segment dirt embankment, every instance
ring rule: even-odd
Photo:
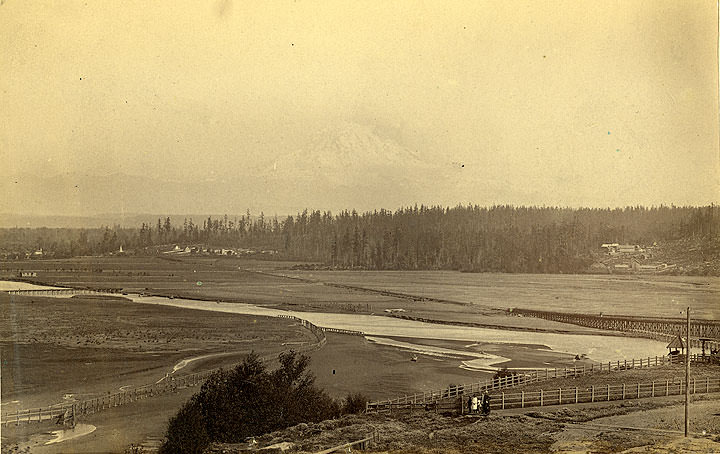
[[[678,435],[675,421],[682,410],[677,402],[643,401],[557,408],[553,410],[533,411],[526,414],[495,413],[489,416],[446,416],[424,412],[412,414],[388,415],[354,415],[315,424],[303,424],[255,438],[260,448],[284,442],[292,445],[292,452],[315,452],[365,438],[375,433],[380,439],[370,445],[368,452],[433,454],[508,453],[525,453],[610,454],[645,446],[675,446]],[[697,418],[694,423],[697,431],[703,430],[715,434],[680,444],[690,449],[698,445],[702,449],[712,448],[720,452],[720,439],[715,415],[720,408],[717,398],[693,403]],[[232,454],[245,452],[246,444],[215,444],[207,452],[213,454]],[[629,430],[629,427],[658,427],[656,431]],[[659,452],[687,452],[660,450]],[[639,450],[631,452],[657,452]]]
[[[504,454],[546,452],[554,441],[550,433],[561,430],[561,424],[552,421],[534,419],[522,415],[506,417],[496,416],[480,419],[473,417],[449,417],[429,413],[393,417],[378,415],[356,415],[314,424],[303,424],[256,438],[260,446],[266,446],[282,442],[292,442],[296,451],[313,452],[364,438],[375,432],[379,435],[379,441],[370,447],[370,451],[401,453],[493,453]],[[209,449],[209,453],[241,453],[244,445],[218,444]],[[523,431],[517,431],[522,425]]]

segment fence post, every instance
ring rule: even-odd
[[[669,394],[669,380],[666,380],[666,392],[665,396],[668,396]]]
[[[610,401],[610,384],[607,384],[607,401]]]
[[[709,393],[709,377],[710,376],[706,377],[706,393]]]
[[[524,408],[524,391],[521,391],[521,408]]]
[[[640,383],[637,383],[637,397],[639,400],[640,396]]]
[[[543,391],[541,388],[540,393],[540,407],[544,406],[543,405]]]
[[[627,369],[627,361],[625,358],[624,363],[624,368]]]
[[[655,381],[652,381],[652,397],[655,397]]]
[[[558,404],[560,405],[562,402],[561,396],[562,390],[562,388],[558,388],[559,394],[559,400]]]
[[[591,385],[591,402],[594,402],[594,385]]]
[[[502,392],[502,408],[504,411],[505,407],[505,394],[506,393]]]
[[[696,380],[694,377],[693,380],[692,394],[695,394],[696,392]]]
[[[622,387],[622,400],[625,400],[626,392],[625,382],[624,384],[623,382]]]

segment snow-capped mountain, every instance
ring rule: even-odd
[[[319,180],[341,185],[347,185],[359,182],[365,182],[377,176],[397,178],[398,182],[417,172],[428,172],[433,166],[423,160],[418,153],[403,146],[392,139],[378,135],[371,128],[355,123],[343,122],[335,126],[329,126],[321,130],[305,145],[292,152],[277,157],[263,169],[262,174],[271,178],[295,178]]]

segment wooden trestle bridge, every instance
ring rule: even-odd
[[[649,337],[667,339],[674,337],[686,335],[686,320],[678,318],[643,317],[579,314],[523,309],[512,309],[513,314],[528,316],[593,328],[631,333],[636,333]],[[717,349],[720,345],[720,320],[692,319],[690,327],[690,339],[691,347],[701,348],[704,339],[706,348]]]
[[[30,289],[8,290],[4,292],[13,295],[36,296],[59,295],[91,295],[114,294],[120,293],[121,289],[104,289],[100,290],[86,289],[62,288],[56,289]]]

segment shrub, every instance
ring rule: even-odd
[[[357,392],[359,393],[349,393],[345,398],[342,403],[341,412],[344,414],[354,414],[363,412],[366,408],[366,404],[369,399],[364,394]]]
[[[162,449],[162,453],[200,453],[210,442],[239,442],[250,436],[256,436],[303,422],[316,422],[339,416],[341,407],[323,391],[314,385],[314,377],[307,369],[309,358],[292,351],[279,355],[280,367],[273,371],[268,371],[257,355],[251,354],[233,370],[227,371],[221,370],[210,376],[201,388],[170,422]]]
[[[159,450],[160,454],[173,454],[178,453],[197,454],[201,454],[209,444],[210,442],[205,426],[205,422],[200,407],[195,399],[192,399],[186,403],[176,415],[170,419],[165,440]]]

